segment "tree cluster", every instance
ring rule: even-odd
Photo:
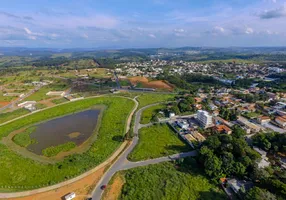
[[[224,119],[230,121],[228,120],[232,121],[237,120],[237,118],[238,114],[236,110],[227,108],[228,107],[221,107],[219,113],[220,116]]]
[[[243,177],[251,173],[256,163],[255,161],[261,156],[250,147],[248,145],[244,138],[245,132],[240,127],[235,127],[232,135],[217,134],[209,137],[207,139],[203,144],[200,150],[199,157],[200,163],[204,166],[205,172],[211,178],[216,181],[223,177],[232,177],[230,176]]]
[[[256,134],[253,138],[253,145],[257,146],[260,148],[265,150],[266,151],[270,151],[286,153],[286,135],[284,134],[280,134],[275,132],[271,132],[269,133],[264,133]]]

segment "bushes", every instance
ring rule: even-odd
[[[155,94],[149,94],[145,93],[145,94],[139,96],[137,99],[139,101],[139,105],[138,109],[139,109],[147,105],[156,103],[160,102],[173,101],[175,96],[176,95],[168,94],[159,94],[153,93]]]
[[[45,156],[50,157],[55,156],[61,152],[66,152],[76,147],[76,144],[73,142],[69,142],[56,146],[52,146],[47,148],[42,151],[42,154]]]
[[[189,146],[180,140],[172,130],[165,124],[163,125],[160,124],[149,127],[140,129],[140,133],[139,134],[140,138],[139,142],[135,148],[129,156],[129,158],[133,161],[143,160],[155,158],[169,155],[181,152],[190,150]]]
[[[155,116],[158,112],[165,108],[165,106],[163,105],[156,105],[158,106],[153,106],[149,108],[144,110],[142,113],[141,119],[140,123],[142,124],[146,124],[150,123]]]
[[[135,168],[121,173],[125,173],[125,180],[126,182],[123,187],[120,199],[123,200],[131,200],[138,199],[151,200],[155,199],[166,200],[192,200],[205,199],[203,200],[211,199],[213,200],[226,199],[226,195],[214,185],[210,183],[207,179],[199,173],[194,173],[195,170],[197,170],[195,166],[190,167],[191,170],[187,170],[181,167],[177,171],[178,166],[175,168],[174,164],[170,163],[162,163],[159,164],[142,167]]]
[[[31,139],[30,136],[31,133],[35,131],[36,127],[30,127],[28,128],[23,132],[15,135],[12,140],[18,145],[22,147],[27,147],[31,144],[34,144],[38,142],[34,139]]]

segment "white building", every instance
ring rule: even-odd
[[[24,108],[31,111],[31,112],[36,110],[35,104],[36,106],[36,101],[26,101],[17,105],[19,106],[17,107]]]
[[[202,126],[205,128],[211,127],[213,125],[212,118],[212,117],[207,111],[199,110],[197,113],[197,119],[198,121],[201,125]]]
[[[189,124],[185,121],[181,121],[177,123],[178,126],[182,129],[188,130],[187,129],[189,128]]]
[[[169,114],[169,118],[175,117],[175,113],[171,112]]]

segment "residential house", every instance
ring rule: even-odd
[[[264,125],[270,122],[271,120],[271,118],[267,116],[262,116],[258,118],[257,117],[257,121],[262,125]]]
[[[182,129],[183,129],[187,130],[189,127],[189,123],[188,125],[187,121],[179,121],[181,122],[177,122],[177,125]]]
[[[230,135],[232,132],[232,130],[228,127],[225,125],[217,125],[214,127],[214,131],[219,132],[217,133],[222,133]]]
[[[246,128],[248,133],[251,132],[257,133],[258,132],[262,129],[261,128],[253,123],[252,123],[245,118],[241,116],[238,116],[237,122],[242,125]]]
[[[282,128],[286,128],[286,117],[284,116],[282,117],[277,117],[275,118],[275,122]]]
[[[262,159],[261,160],[257,162],[259,168],[264,168],[269,166],[270,165],[270,161],[269,163],[267,156],[267,152],[259,148],[255,147],[253,147],[254,150],[260,154]]]
[[[253,186],[253,183],[250,181],[245,181],[234,179],[228,179],[227,182],[235,193],[239,193],[239,192],[243,187],[245,191],[246,191],[250,190]]]

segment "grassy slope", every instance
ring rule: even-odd
[[[62,105],[39,112],[0,127],[0,139],[6,136],[13,131],[39,122],[67,114],[70,114],[82,110],[87,109],[95,105],[106,105],[107,107],[103,115],[102,121],[97,140],[96,140],[88,151],[82,154],[75,154],[68,157],[54,165],[46,165],[21,156],[11,150],[4,145],[0,144],[1,165],[0,172],[0,187],[2,190],[9,191],[22,190],[41,187],[59,182],[70,178],[80,174],[92,168],[107,159],[121,143],[116,138],[123,135],[125,128],[125,123],[128,116],[134,105],[132,101],[128,99],[118,98],[102,97],[83,100]]]
[[[142,124],[146,124],[150,123],[152,118],[158,111],[163,109],[166,106],[162,105],[156,105],[158,106],[153,106],[149,108],[144,110],[142,113],[141,119],[140,123]]]
[[[227,198],[223,192],[216,186],[210,183],[207,178],[202,175],[197,169],[195,165],[191,166],[192,172],[183,167],[176,169],[173,163],[162,163],[159,164],[142,167],[135,168],[121,173],[125,174],[125,179],[126,183],[124,184],[120,199],[123,200],[152,200],[156,199],[165,200],[211,200],[222,200]]]
[[[149,127],[140,129],[140,133],[139,134],[140,138],[139,142],[135,148],[129,156],[129,159],[133,161],[143,160],[155,158],[169,155],[181,152],[190,150],[190,147],[179,139],[171,129],[165,124],[162,125],[160,124]]]
[[[23,108],[19,109],[18,109],[14,111],[5,113],[0,113],[0,124],[4,123],[5,122],[16,118],[29,113],[30,112],[26,109]]]
[[[139,109],[147,105],[160,102],[170,101],[174,100],[175,95],[171,94],[160,94],[150,93],[146,93],[144,94],[139,96],[137,99],[139,101],[139,105],[138,109]]]

